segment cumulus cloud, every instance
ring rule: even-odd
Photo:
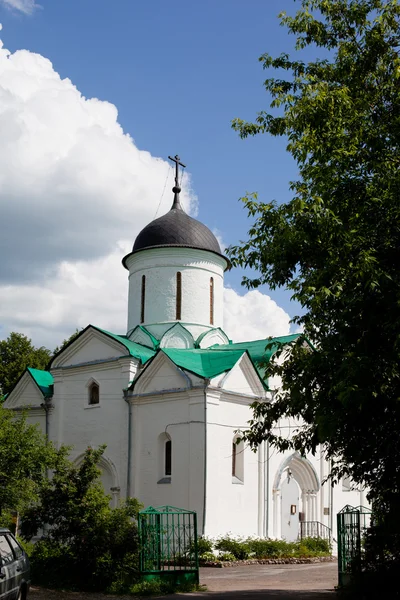
[[[137,234],[147,223],[169,209],[172,199],[173,172],[169,163],[137,148],[133,140],[119,125],[116,107],[108,102],[83,97],[69,79],[61,79],[48,59],[28,51],[17,51],[11,55],[0,43],[0,125],[2,133],[0,160],[0,337],[5,337],[12,331],[24,332],[37,344],[53,348],[76,329],[91,323],[121,334],[126,331],[128,286],[127,273],[119,261],[130,249]],[[225,293],[225,328],[234,341],[289,333],[289,316],[267,296],[255,291],[242,296],[229,288]],[[185,173],[183,184],[183,204],[193,216],[197,210],[197,199],[191,187],[190,177]],[[217,232],[222,246],[221,234]]]
[[[133,239],[140,229],[154,217],[170,167],[166,162],[138,149],[130,136],[124,133],[117,120],[118,114],[115,106],[107,102],[83,97],[69,79],[61,79],[48,59],[25,50],[11,54],[0,46],[0,128],[3,134],[0,149],[0,202],[2,218],[0,224],[0,252],[9,259],[0,263],[0,281],[7,283],[29,279],[36,282],[49,276],[60,261],[88,260],[109,254],[118,239]],[[196,202],[185,174],[183,202],[193,213]],[[171,200],[171,192],[165,194],[158,214],[167,210]]]
[[[241,296],[234,289],[228,288],[224,290],[224,329],[230,338],[236,342],[249,340],[262,339],[269,336],[277,336],[288,335],[290,332],[290,316],[273,300],[267,295],[262,293],[257,290],[250,291]]]
[[[32,14],[35,9],[39,8],[40,4],[39,6],[34,0],[0,0],[0,4],[10,9],[13,9],[21,12],[25,14]]]

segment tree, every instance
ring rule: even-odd
[[[26,336],[20,333],[12,332],[6,340],[0,340],[0,393],[5,394],[9,393],[24,371],[28,366],[39,369],[45,369],[51,357],[51,351],[44,347],[35,348],[30,339]]]
[[[141,505],[134,499],[130,499],[118,508],[110,508],[110,497],[106,495],[99,479],[100,472],[97,466],[98,462],[104,451],[104,446],[96,450],[88,448],[81,464],[77,466],[67,460],[67,451],[59,452],[52,479],[43,482],[37,503],[31,505],[22,515],[22,534],[25,539],[30,539],[37,534],[39,530],[46,528],[45,536],[35,544],[32,556],[32,575],[35,582],[54,587],[63,586],[80,590],[91,589],[117,591],[133,581],[137,577],[138,561],[138,542],[136,520]]]
[[[250,429],[244,436],[253,447],[265,439],[281,450],[291,447],[303,452],[314,451],[319,443],[324,445],[327,457],[333,461],[333,475],[336,479],[349,472],[355,481],[369,486],[371,499],[383,503],[387,512],[397,510],[400,487],[400,323],[400,157],[400,6],[397,0],[302,0],[300,9],[294,17],[282,13],[281,22],[297,39],[296,49],[300,51],[309,46],[323,51],[325,57],[309,62],[291,60],[287,54],[274,58],[267,54],[260,58],[264,68],[278,70],[279,76],[266,79],[265,86],[270,96],[272,111],[259,113],[254,124],[236,118],[232,124],[242,138],[261,133],[288,138],[287,149],[298,164],[298,179],[289,184],[294,197],[287,203],[259,202],[254,194],[243,199],[249,214],[255,220],[247,241],[229,250],[233,264],[256,269],[256,276],[245,278],[244,283],[252,289],[267,283],[271,288],[286,287],[303,308],[304,313],[294,319],[316,350],[310,351],[299,338],[284,364],[275,363],[266,366],[266,374],[282,376],[282,388],[271,403],[256,404]],[[283,417],[300,417],[303,423],[290,441],[272,427]]]
[[[47,469],[53,467],[58,453],[51,444],[47,442],[45,437],[36,426],[27,424],[24,416],[16,417],[11,411],[5,409],[0,406],[0,517],[11,510],[21,510],[36,498],[40,487],[46,479]]]

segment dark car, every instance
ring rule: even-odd
[[[0,600],[26,600],[30,583],[30,570],[28,557],[23,549],[8,529],[0,528]]]

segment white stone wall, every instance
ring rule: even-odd
[[[259,531],[259,510],[258,483],[258,454],[252,452],[249,448],[245,448],[243,453],[244,465],[244,472],[243,483],[233,482],[232,473],[232,444],[237,428],[245,428],[250,416],[248,401],[216,391],[207,393],[207,472],[206,535],[213,537],[230,532],[236,535],[257,535]]]
[[[120,498],[124,498],[126,493],[128,433],[128,405],[123,396],[123,389],[128,386],[131,369],[131,359],[125,358],[109,363],[89,365],[76,368],[58,369],[53,370],[54,382],[54,396],[52,401],[54,408],[50,416],[50,438],[58,445],[63,444],[72,446],[71,459],[78,460],[89,446],[96,448],[105,443],[106,447],[103,462],[100,466],[103,472],[103,481],[113,484],[107,487],[120,488],[120,491],[114,490],[115,502]],[[92,380],[99,384],[100,392],[100,404],[91,406],[88,403],[88,386]]]
[[[199,533],[202,529],[204,477],[204,391],[199,388],[172,393],[161,393],[146,397],[133,398],[132,415],[133,455],[132,492],[146,507],[150,506],[170,505],[197,511]],[[160,449],[160,436],[168,435],[172,442],[172,470],[170,483],[159,483],[163,478],[163,455]],[[170,380],[165,382],[165,387],[173,388],[179,386],[178,374],[171,375]]]
[[[145,275],[146,279],[144,326],[163,323],[170,324],[176,321],[176,272],[182,272],[182,288],[181,321],[190,324],[211,327],[210,320],[210,277],[214,278],[214,327],[222,327],[223,321],[223,274],[226,267],[226,261],[221,257],[210,252],[183,248],[159,248],[139,252],[130,256],[127,260],[129,276],[128,331],[132,330],[136,325],[140,324],[142,276]]]

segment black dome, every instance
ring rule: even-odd
[[[226,269],[231,267],[229,260],[221,253],[220,246],[214,234],[203,224],[185,213],[181,206],[179,196],[181,189],[178,185],[178,175],[176,175],[175,182],[175,186],[173,187],[174,199],[172,206],[169,212],[148,224],[138,235],[134,243],[133,248],[131,253],[124,257],[123,264],[127,269],[126,259],[133,254],[142,250],[160,247],[183,247],[203,250],[214,253],[224,258],[226,262]],[[175,157],[175,163],[180,157]]]
[[[133,252],[147,248],[151,248],[157,246],[170,246],[187,247],[205,250],[220,254],[222,253],[218,242],[215,236],[205,225],[188,215],[180,208],[174,206],[170,211],[161,217],[153,221],[142,230],[137,237],[133,246]]]

